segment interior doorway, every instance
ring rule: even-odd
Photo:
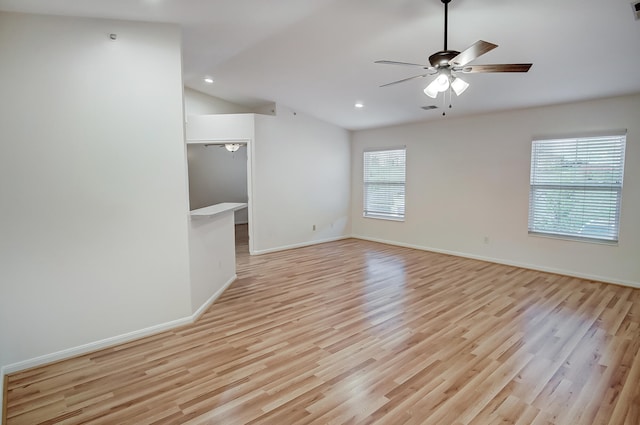
[[[233,146],[226,148],[231,143],[217,142],[187,143],[187,150],[190,210],[194,210],[222,203],[244,203],[249,204],[249,177],[250,173],[249,160],[250,155],[247,142],[238,143],[234,141]],[[236,256],[249,256],[250,251],[249,234],[249,207],[234,211],[236,250]]]

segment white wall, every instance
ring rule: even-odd
[[[189,165],[190,205],[191,210],[217,203],[226,202],[249,202],[248,208],[234,212],[236,223],[248,223],[251,206],[249,198],[249,184],[248,180],[250,169],[248,150],[255,137],[255,121],[254,114],[209,114],[207,115],[191,115],[186,124],[186,136],[188,144]],[[235,155],[231,155],[225,150],[215,146],[203,147],[208,142],[215,142],[219,143],[224,141],[246,143]],[[221,186],[227,182],[227,178],[233,178],[233,187],[229,190]]]
[[[243,144],[237,152],[229,152],[221,145],[206,146],[202,144],[189,144],[187,148],[189,183],[189,189],[190,209],[196,209],[224,202],[235,202],[248,203],[247,180],[247,146]],[[248,222],[247,208],[235,212],[235,224],[243,224]]]
[[[211,217],[194,218],[190,219],[189,234],[191,283],[191,303],[192,311],[197,314],[198,310],[206,309],[236,278],[234,218],[232,212],[227,212]]]
[[[256,115],[255,132],[253,187],[253,201],[254,251],[258,253],[345,237],[350,234],[350,144],[348,131],[278,105],[277,116]],[[316,231],[311,230],[316,224]]]
[[[0,13],[0,201],[0,365],[9,365],[189,316],[192,311],[189,277],[186,164],[183,130],[180,29],[171,25]],[[108,40],[108,33],[118,33],[117,41]]]
[[[202,115],[190,116],[186,126],[186,138],[188,143],[202,143],[214,141],[232,141],[236,140],[249,141],[253,140],[255,135],[255,121],[254,114],[210,114],[208,115]]]
[[[184,87],[185,116],[196,115],[219,114],[224,114],[247,113],[253,112],[251,108],[224,100],[216,97],[205,94],[187,87]]]
[[[352,149],[352,206],[353,232],[355,236],[519,265],[636,286],[640,286],[640,122],[640,95],[609,99],[422,123],[354,132]],[[527,222],[531,140],[534,135],[557,135],[628,128],[627,147],[619,245],[611,246],[531,236],[527,234]],[[406,223],[362,218],[362,150],[368,147],[398,146],[407,145]],[[484,243],[484,236],[489,237],[489,244]]]
[[[350,235],[350,143],[348,131],[278,105],[276,115],[237,114],[190,116],[186,131],[188,143],[241,139],[248,142],[249,156],[249,186],[250,244],[251,252],[256,254],[342,238]]]

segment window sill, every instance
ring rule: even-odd
[[[578,242],[595,244],[599,245],[614,246],[618,246],[618,241],[611,241],[599,239],[589,238],[583,237],[562,235],[552,234],[533,232],[528,232],[529,236],[560,240]]]
[[[363,215],[363,218],[374,219],[399,222],[404,222],[406,218],[400,218],[387,216],[379,215]]]

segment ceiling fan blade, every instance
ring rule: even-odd
[[[382,85],[379,87],[384,87],[388,86],[393,85],[404,82],[414,79],[426,77],[431,75],[433,74],[422,74],[424,75],[419,75],[407,78],[389,83]]]
[[[500,64],[478,65],[471,65],[458,68],[454,68],[455,71],[460,71],[464,73],[484,73],[507,72],[528,72],[532,65],[531,63],[527,63],[523,64]]]
[[[376,61],[373,63],[380,64],[400,65],[405,66],[414,66],[421,67],[425,69],[433,69],[430,65],[418,64],[403,62],[392,61],[384,60],[379,60],[381,61]]]
[[[496,44],[491,43],[481,40],[480,40],[475,43],[460,53],[449,61],[450,66],[463,66],[479,57],[480,56],[498,47]]]

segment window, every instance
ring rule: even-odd
[[[624,157],[626,138],[625,132],[608,136],[563,139],[533,140],[532,145],[529,214],[529,233],[561,236],[570,238],[601,241],[613,243],[618,241],[619,222],[623,177]]]
[[[405,214],[405,178],[406,148],[383,149],[381,150],[368,150],[364,152],[364,215],[366,217],[396,220],[404,220]]]

